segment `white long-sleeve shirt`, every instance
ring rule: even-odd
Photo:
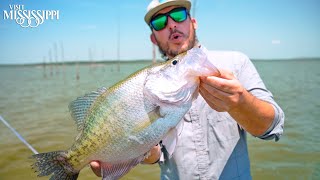
[[[179,179],[184,180],[193,179],[242,179],[246,180],[251,179],[250,168],[250,164],[247,146],[246,133],[227,112],[218,112],[214,110],[207,104],[200,94],[193,104],[191,108],[177,127],[175,138],[163,139],[165,141],[163,150],[164,160],[159,162],[161,170],[161,179]],[[258,138],[265,139],[274,139],[278,141],[283,132],[284,118],[284,113],[274,100],[272,94],[268,91],[255,68],[249,58],[240,52],[228,51],[209,51],[202,47],[207,54],[210,61],[219,69],[225,69],[231,71],[237,78],[244,87],[247,90],[253,95],[260,99],[268,102],[272,104],[275,110],[275,116],[272,124],[268,130]],[[173,144],[173,139],[175,146],[166,149],[166,144]]]

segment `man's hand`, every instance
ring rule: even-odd
[[[228,112],[237,122],[240,125],[247,131],[253,135],[258,136],[262,135],[268,129],[272,123],[275,114],[274,109],[270,103],[261,100],[255,97],[246,90],[231,72],[224,70],[219,70],[221,74],[220,77],[211,76],[205,77],[200,77],[201,80],[199,89],[200,93],[211,108],[219,112]]]
[[[159,144],[155,146],[149,151],[150,155],[142,161],[144,162],[142,163],[149,164],[153,164],[157,162],[160,158],[161,152],[161,148]]]
[[[201,77],[200,89],[200,93],[206,101],[211,108],[214,109],[219,112],[228,112],[237,107],[240,105],[243,99],[243,93],[245,90],[240,83],[232,73],[228,71],[223,70],[219,70],[222,76],[218,77],[212,76],[205,77]]]
[[[143,162],[146,164],[153,164],[159,160],[161,153],[161,149],[160,145],[157,145],[153,147],[150,151],[150,155],[146,158],[145,158]],[[99,161],[93,161],[89,163],[91,164],[90,165],[92,170],[95,174],[96,176],[101,177],[101,166]]]
[[[92,161],[91,163],[90,161],[90,166],[92,170],[95,174],[96,176],[101,177],[101,169],[100,162],[98,161]]]

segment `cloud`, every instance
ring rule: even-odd
[[[87,30],[92,30],[97,29],[97,26],[95,25],[84,25],[83,24],[82,29]]]
[[[273,40],[272,39],[271,44],[276,45],[281,44],[281,41],[279,40],[275,40],[277,39]]]

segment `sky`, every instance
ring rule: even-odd
[[[31,0],[0,0],[0,64],[15,64],[38,63],[53,61],[60,61],[117,60],[119,47],[119,59],[124,60],[152,59],[152,45],[150,39],[150,30],[144,21],[144,16],[150,0],[48,0],[37,1]],[[320,57],[320,0],[198,0],[192,5],[195,7],[194,14],[198,24],[197,35],[202,45],[211,50],[234,50],[243,52],[252,59],[276,59]],[[32,10],[59,12],[59,19],[56,15],[51,19],[46,19],[36,27],[22,27],[9,15],[11,9]],[[35,26],[35,20],[31,24]],[[159,52],[156,57],[160,58]]]

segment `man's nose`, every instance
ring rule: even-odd
[[[167,24],[168,28],[173,29],[177,28],[176,27],[177,22],[176,22],[173,20],[172,19],[169,15],[168,17],[168,21]]]

